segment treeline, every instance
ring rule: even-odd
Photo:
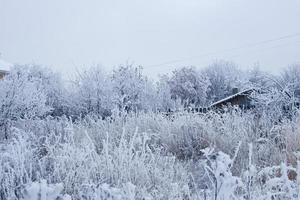
[[[158,81],[153,81],[142,72],[142,67],[130,65],[121,65],[116,69],[108,73],[97,67],[93,67],[83,72],[77,74],[75,79],[67,83],[62,80],[61,74],[55,73],[49,69],[31,65],[15,66],[0,82],[0,126],[5,134],[13,121],[24,118],[28,119],[50,116],[55,117],[66,116],[74,120],[89,115],[93,115],[103,118],[120,113],[161,112],[178,110],[190,107],[204,107],[231,94],[233,88],[245,89],[254,88],[266,91],[259,97],[261,107],[274,110],[274,106],[278,108],[292,100],[300,88],[300,64],[294,64],[286,68],[277,76],[263,71],[256,67],[250,70],[242,70],[232,62],[218,61],[203,69],[198,69],[194,67],[185,67],[175,70],[171,74],[161,75]]]

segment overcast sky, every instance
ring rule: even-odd
[[[66,74],[74,72],[75,68],[82,69],[94,64],[101,64],[108,70],[120,64],[128,62],[143,66],[147,75],[154,76],[159,73],[165,73],[180,66],[192,65],[203,68],[216,59],[223,59],[233,61],[245,68],[253,65],[258,62],[262,69],[270,70],[275,72],[291,63],[300,62],[300,0],[294,0],[147,0],[6,0],[0,0],[0,45],[1,59],[14,63],[30,63],[43,64]],[[268,40],[273,42],[261,42]]]

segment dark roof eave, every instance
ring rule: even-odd
[[[249,89],[242,91],[233,95],[229,96],[214,103],[209,106],[210,107],[214,107],[227,102],[239,96],[248,96],[250,95],[249,92],[253,92],[255,90],[253,89]]]
[[[8,74],[10,72],[6,70],[1,70],[0,68],[0,73]]]

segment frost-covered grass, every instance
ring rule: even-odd
[[[171,117],[153,113],[135,115],[119,116],[104,120],[91,116],[76,122],[64,118],[40,120],[36,119],[26,120],[18,120],[13,126],[10,139],[1,141],[0,148],[1,152],[0,161],[0,199],[25,199],[126,199],[299,199],[299,179],[296,175],[299,171],[300,155],[296,154],[300,147],[300,118],[296,117],[290,121],[284,121],[275,125],[267,114],[258,116],[254,113],[237,110],[220,114],[212,112],[205,114],[178,113]]]

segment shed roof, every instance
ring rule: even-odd
[[[10,63],[1,59],[0,60],[0,72],[6,72],[10,70],[10,68],[14,65]]]
[[[216,106],[217,105],[228,101],[238,96],[246,96],[251,95],[249,94],[255,90],[252,88],[248,89],[247,89],[232,95],[218,101],[210,105],[210,107]]]

